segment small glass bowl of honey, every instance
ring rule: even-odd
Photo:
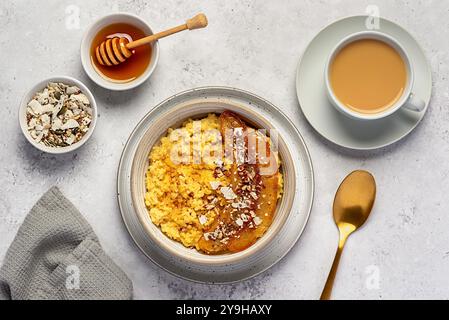
[[[127,90],[137,87],[148,79],[155,69],[159,55],[159,45],[157,41],[149,45],[143,46],[133,49],[133,55],[123,63],[115,66],[104,66],[99,64],[95,56],[95,48],[105,40],[116,37],[126,37],[130,42],[144,37],[153,34],[153,32],[149,25],[142,19],[135,15],[128,13],[115,13],[103,17],[92,24],[87,30],[83,38],[81,45],[81,60],[84,69],[92,81],[104,88],[116,91]]]

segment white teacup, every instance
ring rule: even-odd
[[[375,120],[384,118],[391,115],[401,108],[405,108],[417,112],[421,112],[425,107],[425,102],[421,99],[413,94],[412,90],[414,82],[414,72],[411,60],[402,45],[397,40],[390,36],[380,32],[374,31],[362,31],[348,36],[338,43],[331,53],[325,67],[325,79],[328,98],[338,111],[351,118],[359,120]],[[402,95],[394,104],[382,112],[370,114],[368,113],[361,113],[350,109],[342,103],[339,100],[333,91],[330,81],[330,68],[336,56],[344,47],[353,42],[361,39],[373,39],[381,41],[387,44],[396,50],[405,63],[407,75],[407,82]]]

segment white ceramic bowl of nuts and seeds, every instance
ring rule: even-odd
[[[94,97],[88,88],[78,80],[68,76],[59,76],[43,80],[38,83],[26,93],[22,100],[19,110],[19,124],[26,138],[33,146],[42,151],[54,154],[60,154],[70,152],[75,150],[82,146],[91,136],[95,128],[97,117],[97,106]]]

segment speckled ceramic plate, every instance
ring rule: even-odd
[[[379,31],[393,37],[400,42],[410,57],[412,62],[415,75],[414,85],[412,91],[425,102],[425,109],[419,113],[407,110],[403,108],[385,119],[368,122],[350,119],[336,110],[329,101],[326,94],[324,72],[326,62],[332,50],[342,39],[351,34],[366,30],[366,16],[356,16],[343,19],[333,23],[322,30],[311,42],[305,51],[298,66],[296,81],[297,94],[302,111],[311,126],[321,135],[328,140],[340,146],[351,149],[366,150],[381,148],[396,142],[408,135],[417,126],[424,116],[430,102],[432,89],[431,68],[419,44],[406,30],[394,23],[381,18]]]
[[[269,268],[285,256],[299,238],[305,227],[312,207],[314,186],[311,160],[304,141],[296,128],[280,110],[267,101],[250,93],[233,88],[215,87],[207,87],[190,90],[176,95],[158,105],[143,118],[133,131],[124,149],[118,171],[118,200],[124,222],[132,238],[145,255],[160,267],[177,276],[193,281],[211,283],[226,283],[240,281],[254,276]],[[157,228],[152,224],[145,207],[143,195],[145,191],[144,177],[148,164],[148,155],[153,145],[164,135],[169,127],[176,127],[189,118],[200,118],[212,112],[220,113],[228,109],[239,114],[258,128],[276,129],[279,135],[279,153],[282,160],[285,184],[284,195],[279,203],[274,220],[267,233],[251,247],[239,253],[226,255],[210,256],[185,248],[180,244],[169,239]]]

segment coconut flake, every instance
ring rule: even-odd
[[[81,91],[78,87],[74,86],[71,86],[66,89],[66,93],[70,95],[72,94],[79,93]]]
[[[218,181],[210,181],[211,188],[214,190],[217,190],[221,183]]]
[[[199,221],[201,225],[202,225],[206,224],[208,220],[206,216],[205,215],[201,215],[200,217],[199,215]]]
[[[256,226],[260,225],[262,223],[262,219],[256,216],[256,217],[253,218],[253,221]]]
[[[51,129],[54,131],[59,130],[61,130],[62,124],[63,126],[62,120],[58,118],[54,118],[54,120],[53,120]]]
[[[79,102],[84,105],[89,105],[90,103],[90,102],[86,95],[82,94],[78,94],[76,95],[72,95],[71,98],[72,99],[75,101]]]
[[[75,120],[74,119],[70,119],[60,127],[62,128],[60,129],[64,130],[71,129],[79,127],[79,123]]]
[[[237,196],[232,189],[233,188],[227,187],[221,187],[220,190],[224,197],[228,200],[232,200],[236,198]]]
[[[32,110],[34,114],[41,114],[42,106],[38,101],[33,99],[28,104],[28,108],[29,106]]]
[[[237,220],[235,221],[238,226],[242,227],[244,223],[242,219],[238,218],[239,219],[235,219]]]

